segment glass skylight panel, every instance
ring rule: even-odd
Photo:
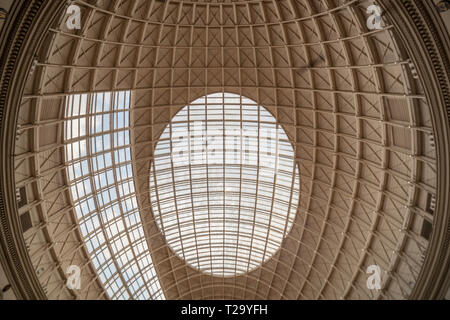
[[[123,92],[70,95],[66,101],[66,113],[65,130],[67,171],[80,229],[93,264],[106,291],[111,299],[165,299],[161,289],[146,242],[136,200],[131,160],[129,125],[131,91],[121,91]]]
[[[158,225],[169,245],[179,257],[200,271],[217,276],[232,276],[246,273],[256,268],[273,256],[292,227],[299,200],[299,178],[298,167],[295,163],[294,151],[287,135],[268,110],[249,99],[238,95],[219,93],[200,98],[184,108],[174,117],[163,133],[155,151],[155,159],[152,164],[150,178],[150,195],[154,214]]]

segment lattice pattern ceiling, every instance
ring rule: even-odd
[[[77,222],[66,173],[67,160],[64,154],[64,100],[69,95],[75,93],[132,90],[130,144],[138,203],[148,247],[164,294],[168,299],[253,299],[399,299],[408,297],[417,277],[428,242],[424,229],[434,220],[432,206],[436,185],[435,151],[431,142],[433,133],[428,105],[419,81],[413,76],[409,60],[387,20],[382,30],[368,30],[366,26],[366,9],[373,1],[313,0],[191,1],[133,0],[75,1],[82,9],[83,21],[81,30],[67,30],[64,18],[48,32],[48,36],[37,58],[37,70],[30,75],[20,114],[16,155],[16,184],[27,191],[28,203],[19,210],[32,214],[33,227],[25,233],[31,256],[42,284],[51,298],[106,298],[105,290],[90,259]],[[213,277],[191,268],[172,251],[159,230],[152,211],[149,174],[157,142],[170,120],[183,108],[196,99],[216,92],[227,92],[247,97],[268,110],[283,128],[293,144],[300,177],[300,201],[292,229],[275,255],[260,267],[247,274],[228,278]],[[79,291],[67,290],[65,270],[70,263],[82,266],[84,287]],[[368,290],[366,267],[378,264],[383,271],[383,290]]]

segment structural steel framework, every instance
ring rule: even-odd
[[[299,180],[298,169],[295,164],[293,147],[283,130],[269,112],[249,99],[236,95],[219,93],[200,98],[185,107],[176,115],[160,137],[154,155],[150,176],[152,210],[159,227],[171,248],[182,258],[201,271],[217,276],[233,276],[246,273],[256,268],[273,256],[292,227],[299,199]]]
[[[114,93],[99,93],[91,95],[71,95],[66,100],[65,141],[65,157],[68,175],[71,186],[71,195],[81,232],[92,262],[109,296],[118,299],[156,299],[164,297],[149,253],[142,226],[136,198],[129,142],[129,114],[131,98],[131,91],[123,91]]]
[[[366,9],[374,2],[369,0],[251,0],[245,1],[125,0],[77,1],[83,17],[81,30],[69,30],[66,23],[68,14],[46,24],[48,28],[39,45],[20,98],[14,152],[14,177],[10,180],[26,199],[17,205],[18,216],[30,215],[31,226],[22,233],[38,283],[45,293],[28,291],[25,295],[53,299],[104,299],[121,297],[108,292],[77,216],[77,200],[73,191],[72,158],[66,153],[71,137],[65,129],[68,116],[66,102],[78,94],[92,97],[130,93],[129,140],[120,148],[129,148],[127,179],[134,184],[137,206],[132,208],[142,222],[144,245],[151,265],[162,290],[159,295],[169,299],[403,299],[421,296],[416,292],[423,289],[424,266],[440,254],[436,240],[445,245],[444,231],[448,216],[448,201],[442,197],[448,184],[440,174],[449,167],[441,159],[449,123],[437,121],[438,107],[448,105],[437,95],[431,95],[426,80],[428,75],[410,48],[413,41],[400,34],[398,28],[407,18],[392,21],[400,7],[407,7],[418,26],[424,23],[416,13],[421,5],[411,1],[380,1],[386,12],[381,29],[368,30]],[[266,110],[286,135],[295,163],[289,177],[295,177],[298,168],[299,194],[292,226],[269,257],[253,265],[249,256],[241,273],[235,266],[235,275],[205,270],[180,252],[164,235],[167,231],[159,219],[161,200],[152,197],[158,178],[158,146],[164,143],[164,131],[173,125],[178,113],[197,99],[216,93],[248,98]],[[123,131],[112,115],[105,121],[103,110],[98,121],[92,116],[86,118],[86,134],[93,137],[106,135],[92,130],[108,131],[111,146],[115,146],[113,135]],[[66,270],[71,264],[82,267],[82,290],[69,290]],[[367,288],[367,267],[377,265],[383,270],[381,291]],[[136,297],[128,285],[124,285],[122,298]],[[438,87],[445,98],[448,72]],[[86,173],[94,186],[96,169],[90,168]],[[115,176],[109,185],[119,191],[120,178]],[[93,159],[100,150],[89,147],[86,156]],[[65,8],[61,2],[52,10],[64,14]],[[437,70],[446,60],[431,60]],[[198,251],[193,255],[199,259],[209,254]],[[135,253],[129,263],[135,264],[139,259]],[[191,229],[193,238],[201,236]],[[447,51],[439,47],[441,57]],[[46,1],[35,1],[39,7]],[[173,180],[173,188],[181,186]],[[122,234],[130,238],[129,230]]]

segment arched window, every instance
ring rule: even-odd
[[[283,129],[266,109],[249,99],[235,94],[221,93],[200,98],[184,108],[175,116],[162,134],[155,150],[155,157],[150,174],[150,191],[153,212],[158,225],[172,250],[194,268],[216,276],[232,276],[246,273],[256,268],[273,256],[292,227],[299,200],[299,174],[292,145]]]
[[[81,232],[93,264],[110,298],[117,299],[165,299],[160,286],[147,245],[137,205],[131,160],[129,129],[130,90],[124,92],[71,95],[66,99],[65,145],[68,177],[71,185],[71,192]]]

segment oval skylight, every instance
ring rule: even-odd
[[[243,274],[254,270],[273,256],[292,227],[299,200],[299,173],[295,161],[293,147],[283,129],[266,109],[249,99],[238,95],[219,93],[200,98],[184,108],[174,117],[161,136],[155,150],[155,158],[151,165],[150,184],[150,194],[154,216],[160,229],[172,250],[194,268],[211,275],[225,277]]]

